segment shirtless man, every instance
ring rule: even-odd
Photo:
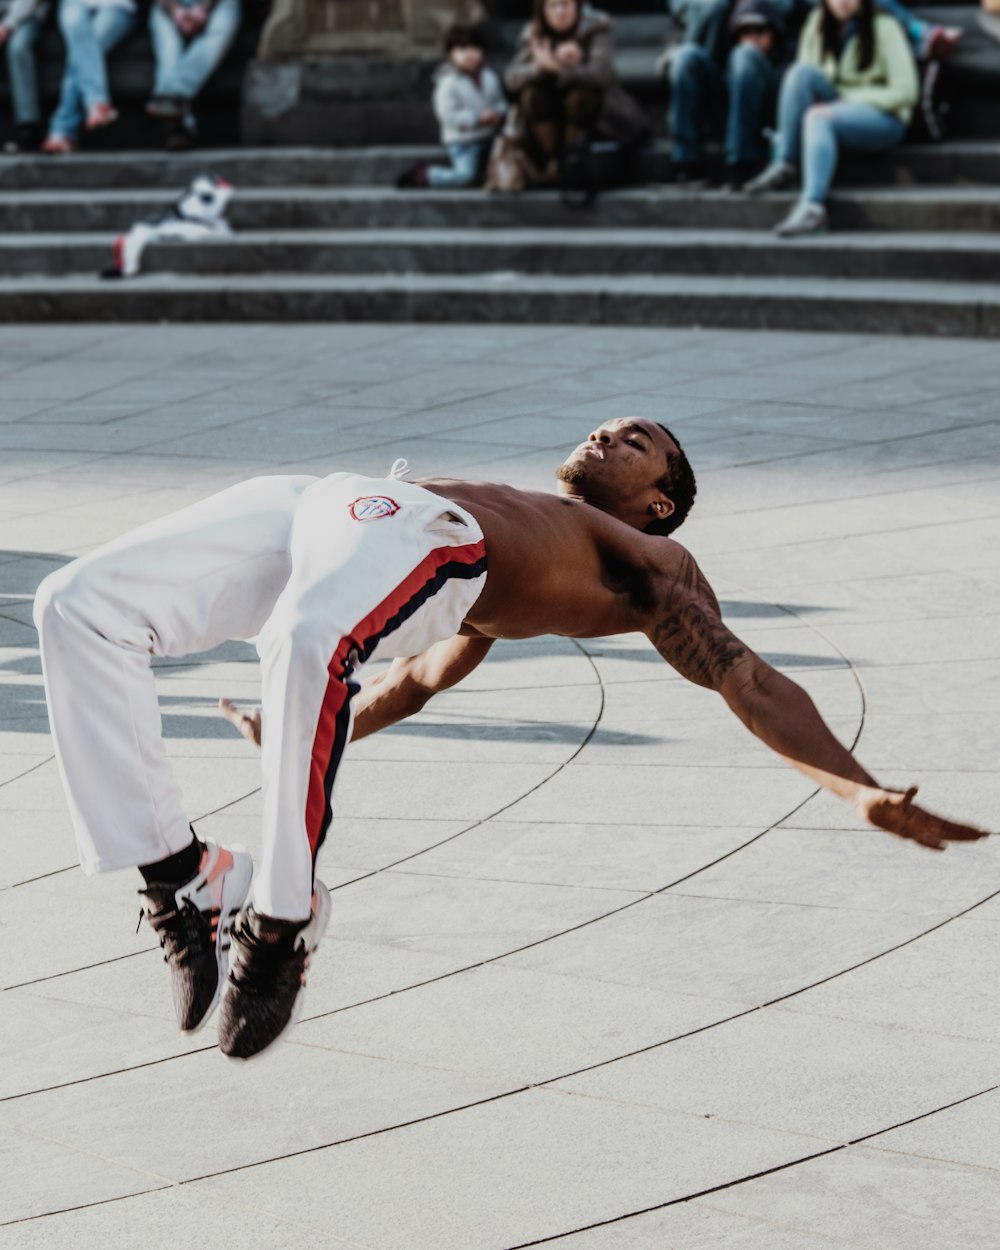
[[[145,881],[143,909],[166,951],[180,1028],[200,1029],[221,997],[220,1049],[233,1058],[250,1058],[282,1035],[300,1009],[306,969],[330,915],[329,893],[315,877],[315,861],[331,820],[334,783],[346,743],[409,716],[480,663],[495,640],[554,633],[577,638],[643,631],[663,658],[687,679],[717,692],[755,735],[876,827],[933,849],[986,836],[983,831],[937,817],[914,804],[915,787],[904,792],[882,789],[827,728],[806,692],[750,651],[723,623],[716,598],[689,552],[667,535],[682,522],[694,500],[695,480],[679,443],[663,426],[640,417],[606,421],[557,469],[558,495],[529,492],[498,484],[427,478],[419,483],[352,476],[258,478],[136,531],[51,575],[39,588],[35,608],[56,754],[66,787],[83,867],[88,873],[138,865]],[[263,723],[229,705],[228,717],[262,746],[263,846],[251,904],[242,912],[253,870],[247,851],[196,838],[188,824],[163,748],[149,657],[205,650],[228,638],[256,637],[261,660]],[[360,692],[354,673],[375,655],[395,662]]]

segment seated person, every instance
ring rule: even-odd
[[[44,0],[0,0],[0,46],[5,48],[14,124],[13,134],[3,146],[7,155],[37,150],[41,140],[41,120],[35,56],[35,45],[41,31],[47,8]]]
[[[827,221],[826,200],[835,171],[840,147],[869,151],[884,151],[903,141],[919,92],[917,69],[906,35],[895,19],[874,9],[873,0],[823,0],[803,28],[796,61],[782,81],[778,111],[778,130],[772,164],[744,188],[750,195],[795,185],[802,170],[801,198],[775,231],[783,237],[824,231]]]
[[[616,84],[612,22],[608,15],[576,0],[534,0],[533,18],[522,31],[517,52],[504,76],[508,93],[518,99],[529,149],[539,166],[554,178],[559,151],[594,131],[605,104],[605,96]]]
[[[145,109],[150,115],[162,119],[167,125],[166,147],[171,150],[182,150],[193,145],[197,131],[192,103],[221,62],[237,34],[241,19],[240,0],[154,0],[150,14],[149,28],[156,64],[154,89]]]
[[[49,123],[49,132],[41,151],[54,155],[67,154],[76,150],[80,129],[95,130],[114,123],[118,115],[110,100],[106,63],[107,54],[122,41],[135,25],[137,18],[135,0],[59,0],[58,21],[66,48],[66,60],[58,106]]]
[[[477,184],[481,179],[492,143],[507,111],[507,104],[499,78],[493,70],[485,66],[482,35],[467,26],[454,25],[446,32],[444,44],[446,59],[436,72],[433,106],[439,124],[442,145],[448,149],[450,165],[420,163],[403,175],[396,184],[401,187],[461,188]]]
[[[730,0],[716,0],[700,12],[688,40],[670,61],[669,131],[673,141],[673,172],[678,182],[704,178],[704,138],[707,129],[723,129],[728,186],[738,187],[761,169],[768,155],[764,130],[773,120],[781,71],[787,55],[786,28],[780,11],[771,0],[740,0],[726,22],[731,7]]]

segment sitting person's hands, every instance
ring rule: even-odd
[[[503,115],[495,109],[484,109],[479,116],[478,121],[481,126],[495,127],[500,125],[503,119]]]
[[[560,62],[553,53],[550,40],[532,37],[530,46],[533,61],[542,72],[558,73],[561,67]]]
[[[570,40],[559,45],[555,52],[555,57],[561,67],[574,67],[580,65],[584,58],[583,50],[580,44],[574,40]]]
[[[4,47],[12,32],[12,28],[8,25],[0,24],[0,47]]]
[[[198,34],[204,27],[208,19],[208,12],[200,3],[189,6],[180,6],[174,9],[174,21],[181,33],[189,38]]]

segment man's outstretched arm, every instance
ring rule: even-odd
[[[485,657],[493,642],[491,638],[458,635],[436,644],[417,656],[394,660],[388,668],[364,684],[355,699],[352,742],[419,712],[433,695],[456,684],[471,672]],[[261,716],[259,708],[249,713],[225,698],[219,701],[222,713],[245,738],[259,746],[261,741]]]
[[[657,609],[651,614],[647,634],[663,658],[689,680],[720,692],[730,708],[758,738],[827,790],[850,802],[864,819],[879,828],[937,850],[944,850],[948,841],[971,841],[988,835],[985,831],[939,817],[912,803],[917,787],[902,791],[885,789],[868,773],[826,725],[808,694],[746,647],[722,622],[717,599],[689,553],[676,547],[676,564],[661,578]]]

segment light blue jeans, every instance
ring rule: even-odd
[[[676,163],[698,165],[703,161],[703,145],[706,123],[718,122],[725,111],[725,154],[728,164],[752,163],[764,153],[763,128],[771,120],[779,76],[766,56],[750,44],[738,44],[729,54],[725,80],[708,52],[698,44],[689,43],[682,47],[671,67],[671,86],[668,125],[673,141],[673,158]]]
[[[448,152],[451,162],[451,166],[433,165],[427,168],[427,178],[428,186],[436,188],[460,188],[475,185],[485,153],[491,144],[491,140],[482,140],[477,142],[453,144],[448,146]]]
[[[58,13],[58,20],[67,51],[67,59],[62,81],[59,103],[49,125],[50,134],[73,140],[77,136],[88,109],[97,103],[110,102],[105,57],[132,29],[136,21],[135,11],[115,5],[93,9],[82,0],[61,0]]]
[[[824,204],[835,172],[840,147],[868,151],[887,150],[902,141],[907,127],[895,116],[868,104],[854,103],[841,99],[832,83],[820,70],[809,64],[795,64],[788,70],[781,87],[778,110],[778,130],[774,159],[802,167],[802,201]]]
[[[6,55],[14,121],[21,125],[37,124],[40,120],[40,111],[37,78],[37,69],[34,48],[44,23],[40,18],[31,17],[19,24],[11,34],[6,46]]]
[[[218,67],[236,36],[241,20],[241,0],[220,0],[212,9],[208,21],[202,31],[192,39],[186,40],[170,16],[154,2],[150,15],[149,28],[155,56],[156,68],[153,94],[159,96],[179,96],[189,101],[198,95],[209,78]]]

